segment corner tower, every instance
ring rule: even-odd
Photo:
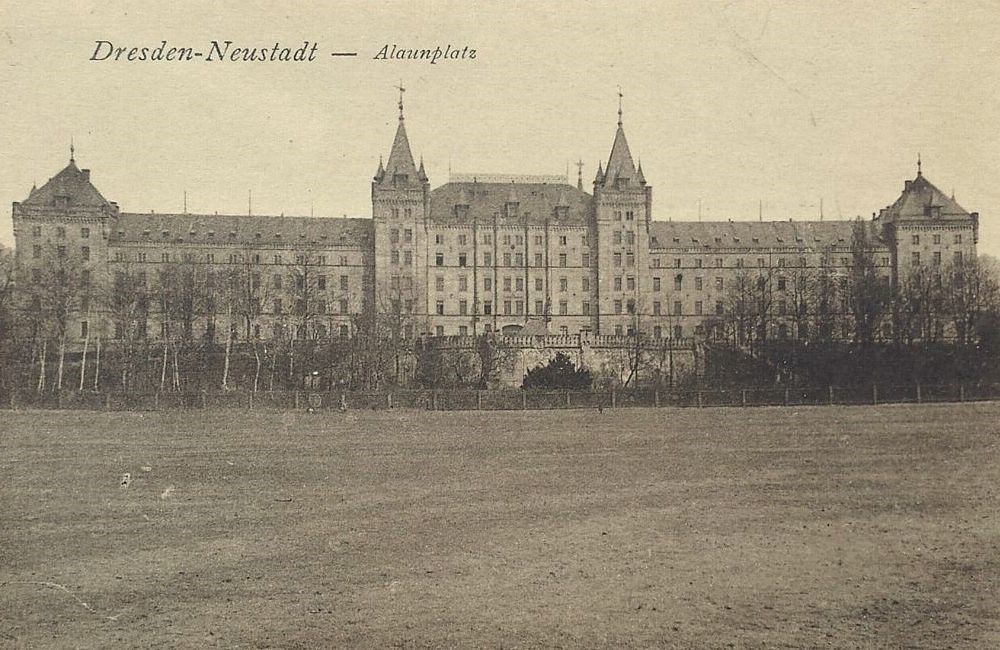
[[[372,182],[372,199],[375,240],[375,284],[373,302],[378,317],[392,319],[400,335],[410,336],[422,333],[427,327],[426,287],[427,277],[426,259],[427,241],[426,221],[429,197],[429,183],[422,160],[419,169],[415,164],[406,132],[403,108],[403,88],[400,87],[398,125],[389,156],[385,164],[381,161]]]
[[[599,166],[594,182],[595,227],[597,244],[598,280],[598,301],[597,333],[602,334],[624,334],[641,331],[643,312],[650,313],[642,298],[648,274],[648,245],[652,190],[645,180],[640,163],[637,168],[630,151],[623,126],[621,101],[622,96],[620,92],[617,129],[606,167]]]

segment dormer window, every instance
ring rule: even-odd
[[[519,204],[516,202],[507,202],[506,205],[506,216],[509,218],[514,218],[518,216],[518,208]]]
[[[169,236],[169,232],[168,230],[164,230],[161,232],[161,236],[163,239],[167,239]]]
[[[401,184],[406,184],[408,181],[408,174],[394,174],[393,179],[394,184],[400,185]]]

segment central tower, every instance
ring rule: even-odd
[[[406,132],[403,108],[403,89],[400,85],[398,125],[387,163],[383,165],[381,157],[372,185],[372,197],[375,249],[375,283],[374,306],[376,315],[387,324],[393,323],[403,337],[424,333],[427,327],[427,216],[429,204],[429,183],[422,160],[419,169],[415,164]]]
[[[643,330],[642,316],[650,312],[642,299],[648,264],[647,258],[652,189],[646,182],[640,165],[636,167],[627,142],[622,121],[621,93],[620,92],[617,129],[606,169],[599,163],[594,185],[595,224],[598,249],[598,297],[597,334],[626,334]]]

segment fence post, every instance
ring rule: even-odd
[[[387,405],[390,410],[393,408],[393,404],[392,393],[390,392],[388,393],[387,394]]]
[[[294,392],[293,390],[294,398],[294,407],[297,411],[299,408],[299,395],[297,390],[295,390]]]
[[[159,408],[159,392],[155,392],[157,393],[154,393],[154,410],[158,410]]]
[[[62,407],[62,400],[63,394],[61,389],[57,391],[57,408],[61,409]]]
[[[110,411],[111,401],[111,393],[109,392],[105,394],[105,409],[106,411]]]
[[[918,404],[923,402],[922,401],[921,385],[919,383],[917,384],[916,385],[916,400]]]
[[[249,391],[251,392],[248,392],[248,410],[253,410],[253,391]]]
[[[616,407],[616,391],[612,388],[611,395],[611,407],[614,408]]]
[[[873,384],[872,389],[872,393],[873,405],[877,405],[878,403],[878,395],[877,384]]]
[[[522,390],[521,394],[522,396],[522,410],[526,409],[527,407],[526,392]]]
[[[432,390],[432,410],[437,410],[438,406],[437,394],[437,390]]]
[[[741,392],[741,403],[743,407],[747,407],[747,393],[746,389],[742,389]]]
[[[482,391],[477,389],[476,394],[476,408],[477,410],[481,410],[482,406]]]
[[[568,409],[571,405],[571,401],[570,392],[568,389],[566,392],[565,390],[565,396],[566,406]]]
[[[703,405],[702,398],[702,393],[701,389],[696,391],[697,401],[697,405],[700,409]]]
[[[789,405],[789,389],[786,387],[784,390],[784,405],[787,406]]]
[[[657,388],[655,391],[654,389],[654,405],[655,407],[659,407],[659,392]]]
[[[965,393],[964,384],[959,386],[959,392],[960,402],[964,402],[965,400]]]
[[[828,404],[832,406],[834,403],[834,389],[832,385],[831,385],[829,386],[828,387]]]
[[[205,390],[202,390],[201,395],[201,405],[204,410],[207,406],[207,394]]]

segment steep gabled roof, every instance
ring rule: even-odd
[[[518,206],[516,223],[543,223],[549,218],[552,224],[586,224],[592,213],[592,197],[574,186],[566,184],[528,183],[454,182],[449,182],[432,190],[430,194],[430,220],[435,223],[468,224],[477,219],[480,223],[491,223],[495,216],[504,222],[507,203],[517,202]],[[456,205],[468,206],[468,213],[461,217],[455,209]],[[556,219],[555,207],[565,208],[566,216]]]
[[[907,182],[901,195],[893,204],[884,210],[882,216],[892,220],[899,220],[926,219],[930,217],[939,218],[945,220],[968,219],[972,216],[954,200],[939,189],[918,172],[917,177],[913,180]]]
[[[400,117],[397,129],[389,157],[384,170],[384,174],[379,182],[392,184],[397,176],[405,176],[407,183],[419,183],[423,181],[416,167],[406,132],[403,118]],[[382,174],[381,163],[379,173]]]
[[[629,148],[623,127],[619,123],[616,133],[614,141],[609,158],[606,171],[606,181],[613,184],[617,178],[623,178],[632,179],[637,177],[636,168],[631,154]]]
[[[783,248],[787,247],[818,250],[829,246],[837,248],[850,247],[855,221],[842,220],[838,221],[773,221],[675,222],[653,221],[650,225],[651,249],[685,248],[700,248],[706,250],[741,248]],[[877,233],[872,232],[873,239],[878,243]],[[865,221],[866,225],[871,229],[871,222]]]
[[[80,170],[71,158],[68,165],[40,188],[34,189],[21,204],[25,206],[46,207],[62,206],[64,203],[69,206],[100,207],[108,206],[110,204],[91,183],[89,176],[89,170]]]

